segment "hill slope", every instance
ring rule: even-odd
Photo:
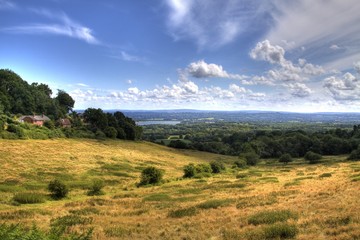
[[[243,169],[234,169],[228,164],[225,172],[209,178],[199,179],[181,179],[183,166],[189,163],[199,163],[212,160],[221,160],[231,164],[236,158],[223,156],[201,152],[172,149],[149,143],[118,141],[62,140],[30,140],[20,141],[0,140],[0,223],[20,223],[30,226],[35,223],[41,228],[46,230],[51,225],[58,224],[67,228],[69,232],[83,232],[89,228],[94,227],[93,239],[268,239],[272,237],[294,237],[298,239],[360,239],[360,203],[358,192],[360,185],[360,164],[355,162],[342,162],[345,157],[325,158],[324,162],[314,165],[309,165],[300,158],[287,166],[270,161],[259,166]],[[47,183],[54,178],[58,178],[67,184],[71,189],[68,199],[57,201],[47,199],[44,203],[13,205],[12,198],[16,193],[31,192],[46,196]],[[155,166],[165,170],[165,184],[158,186],[136,188],[141,170],[148,166]],[[93,179],[101,179],[105,181],[104,196],[91,197],[86,195],[87,189]]]

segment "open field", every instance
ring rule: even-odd
[[[93,239],[265,239],[281,237],[293,237],[297,239],[360,239],[360,162],[345,162],[346,156],[334,157],[324,157],[321,163],[310,165],[301,159],[297,159],[292,163],[285,165],[272,161],[244,169],[232,169],[232,163],[238,158],[188,150],[177,150],[149,143],[121,141],[62,140],[0,140],[0,223],[21,223],[30,227],[34,224],[47,231],[54,222],[61,222],[69,227],[68,231],[82,232],[90,228],[94,228]],[[204,163],[212,160],[224,161],[227,167],[227,171],[209,178],[195,179],[182,179],[184,165],[191,163]],[[142,168],[154,166],[165,170],[165,183],[159,186],[136,188]],[[68,185],[71,190],[69,196],[63,200],[55,201],[48,198],[47,185],[55,177]],[[14,195],[29,192],[44,196],[41,203],[16,205],[13,200]],[[104,195],[93,197],[85,195],[93,179],[101,179],[105,182]]]

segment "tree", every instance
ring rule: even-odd
[[[286,153],[286,154],[281,155],[279,159],[279,162],[286,164],[290,162],[292,162],[292,158],[290,154]]]
[[[60,90],[58,89],[57,97],[55,98],[59,104],[60,108],[62,109],[64,114],[68,114],[72,109],[74,106],[75,101],[73,99],[69,94],[62,90]]]
[[[247,165],[252,166],[258,165],[257,164],[260,158],[258,154],[257,156],[257,154],[253,152],[251,152],[244,154],[244,155]]]
[[[351,160],[356,161],[360,160],[360,144],[359,147],[351,152],[351,153],[348,158],[348,160]]]
[[[310,162],[311,164],[316,163],[323,157],[319,154],[315,153],[311,151],[309,151],[305,154],[304,158]]]
[[[118,134],[117,130],[113,127],[106,127],[104,130],[104,132],[106,136],[106,137],[111,138],[116,138]]]
[[[108,120],[106,115],[103,111],[103,110],[99,108],[97,109],[93,108],[89,108],[85,110],[83,115],[85,122],[90,123],[91,126],[96,132],[97,128],[98,128],[102,130],[106,128],[108,125]]]
[[[163,175],[163,170],[161,170],[155,167],[148,167],[144,169],[141,174],[141,179],[139,185],[139,186],[151,184],[157,184],[161,182]]]

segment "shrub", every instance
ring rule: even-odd
[[[211,163],[210,161],[210,166],[212,170],[212,173],[219,173],[223,170],[225,170],[225,167],[223,163],[219,161],[212,161]]]
[[[210,165],[208,164],[199,164],[195,166],[196,170],[196,173],[211,173],[212,171],[212,169]]]
[[[169,217],[174,218],[179,218],[188,216],[192,216],[196,215],[198,211],[197,210],[195,207],[190,207],[188,208],[184,208],[170,211],[168,215]]]
[[[24,193],[18,193],[14,195],[13,200],[14,201],[21,204],[30,204],[41,203],[45,202],[44,198],[43,196],[36,193],[22,192]]]
[[[257,213],[249,217],[248,222],[250,224],[256,225],[263,224],[272,224],[278,222],[284,222],[288,220],[289,219],[297,219],[297,214],[292,212],[288,210],[274,210],[272,211],[265,211]]]
[[[272,225],[264,227],[263,232],[264,230],[264,235],[265,239],[285,239],[294,238],[296,235],[298,231],[296,226],[292,224],[282,223],[277,223]]]
[[[110,138],[114,138],[113,139],[117,137],[118,133],[116,129],[113,127],[106,127],[104,130],[104,132],[106,136],[106,137]]]
[[[182,149],[188,149],[189,147],[187,143],[181,140],[174,140],[170,141],[170,142],[168,146],[173,148]]]
[[[209,209],[213,208],[215,209],[224,206],[226,206],[233,202],[233,200],[229,199],[212,199],[214,200],[209,200],[204,202],[197,205],[198,208],[205,209]]]
[[[246,162],[247,165],[253,166],[257,165],[258,162],[260,158],[259,155],[255,154],[257,153],[251,152],[247,152],[249,153],[245,153],[244,155]]]
[[[55,123],[53,121],[49,120],[50,121],[45,121],[43,125],[44,126],[49,129],[54,129],[55,127]]]
[[[286,154],[281,155],[279,159],[279,162],[286,164],[290,162],[292,162],[292,158],[290,154],[286,153]]]
[[[26,136],[24,129],[17,125],[13,124],[9,124],[7,130],[9,132],[15,133],[19,138],[25,138]]]
[[[312,152],[313,151],[309,151],[305,154],[304,158],[310,162],[311,163],[316,163],[323,157],[320,154]]]
[[[144,169],[141,174],[141,180],[139,184],[140,185],[157,184],[161,182],[163,175],[163,171],[154,167],[148,167]]]
[[[100,130],[97,130],[95,133],[95,138],[101,140],[107,139],[106,138],[106,137],[105,133]]]
[[[87,193],[88,196],[94,196],[102,195],[105,193],[102,190],[103,187],[105,186],[103,181],[101,180],[94,180]]]
[[[183,169],[184,173],[183,177],[186,178],[190,178],[194,177],[196,173],[196,169],[194,164],[191,163],[185,166],[184,167]]]
[[[360,160],[360,145],[357,149],[352,151],[348,158],[348,160],[354,160],[352,161]]]
[[[54,199],[61,199],[67,196],[68,192],[68,190],[67,186],[60,181],[56,179],[50,182],[48,186],[48,189],[51,193],[51,197]]]
[[[237,160],[234,162],[234,165],[238,168],[245,168],[247,165],[245,160],[241,159]]]
[[[332,175],[332,173],[324,173],[319,176],[320,178],[331,177]]]

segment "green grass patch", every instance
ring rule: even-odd
[[[201,203],[196,206],[197,208],[204,209],[214,209],[222,207],[227,206],[234,202],[234,200],[232,199],[212,199],[214,200],[209,200]]]
[[[101,212],[97,209],[92,207],[84,207],[86,208],[79,209],[69,210],[69,214],[70,213],[74,215],[85,215],[98,214]]]
[[[350,216],[347,216],[343,217],[338,217],[330,218],[326,220],[325,219],[325,223],[328,227],[335,228],[340,226],[344,226],[347,225],[351,223],[351,218]]]
[[[325,178],[333,176],[332,175],[332,173],[324,173],[318,176],[321,178]]]
[[[0,220],[22,220],[26,218],[31,218],[35,216],[35,215],[34,211],[28,210],[16,210],[18,211],[1,212],[0,215]]]
[[[177,218],[188,217],[196,215],[198,212],[196,208],[197,207],[190,207],[188,208],[183,208],[175,210],[170,211],[168,214],[169,217],[173,218]]]
[[[293,179],[295,181],[299,181],[311,179],[315,178],[311,176],[307,176],[305,177],[301,177]]]
[[[125,227],[118,226],[114,226],[112,227],[106,228],[105,227],[104,232],[107,237],[120,238],[127,238],[131,236],[132,234],[132,230],[124,228]]]
[[[292,212],[289,210],[273,210],[271,211],[265,211],[257,213],[253,215],[248,218],[248,223],[251,224],[255,225],[266,224],[272,224],[278,222],[284,222],[288,220],[289,219],[297,219],[298,215],[296,213]]]
[[[23,190],[25,189],[19,186],[13,185],[0,184],[0,192],[10,192],[10,193],[14,192],[18,192]]]
[[[299,181],[292,181],[294,182],[289,182],[284,184],[284,187],[296,186],[301,184],[301,182]]]
[[[93,221],[93,219],[88,217],[82,217],[77,215],[71,214],[69,215],[67,215],[53,219],[50,222],[50,226],[53,227],[69,227],[77,225],[84,225],[91,224]]]
[[[47,188],[47,184],[43,183],[35,182],[26,182],[28,183],[24,183],[23,186],[26,190],[42,190]]]
[[[236,207],[239,209],[247,208],[250,207],[263,206],[272,205],[278,202],[277,197],[273,195],[268,195],[264,196],[255,196],[245,197],[237,199],[236,203]]]
[[[186,195],[189,194],[200,194],[202,191],[202,189],[198,188],[187,188],[183,189],[179,189],[178,188],[177,193]]]
[[[29,204],[44,203],[45,201],[45,200],[44,196],[38,193],[26,192],[19,192],[21,193],[16,193],[13,197],[13,201],[14,201],[21,204]]]
[[[246,184],[242,183],[230,183],[232,184],[227,184],[222,187],[226,188],[242,188],[246,187]]]
[[[272,225],[264,227],[263,230],[265,239],[288,239],[295,238],[296,235],[298,231],[297,227],[295,225],[286,223],[277,223]]]
[[[162,193],[159,193],[155,194],[149,195],[143,198],[143,201],[160,201],[158,202],[165,201],[171,201],[172,199],[169,195]]]

